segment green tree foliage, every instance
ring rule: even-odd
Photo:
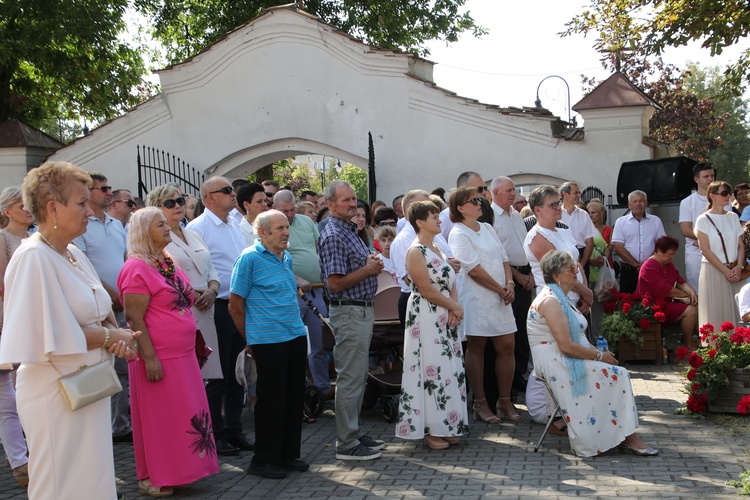
[[[659,59],[652,62],[638,56],[615,54],[616,61],[605,61],[604,66],[610,69],[616,64],[624,75],[661,107],[654,113],[649,124],[651,138],[672,148],[679,155],[684,155],[700,161],[707,161],[711,152],[720,148],[725,144],[721,134],[727,114],[717,111],[714,98],[700,96],[686,87],[685,80],[689,74],[672,65],[666,64]],[[591,89],[599,83],[593,79],[584,78],[584,86]]]
[[[749,182],[748,171],[750,164],[750,125],[747,120],[750,111],[747,101],[739,97],[713,98],[720,93],[723,84],[724,76],[718,67],[712,67],[703,69],[694,63],[689,63],[685,78],[685,88],[701,98],[713,100],[716,113],[723,117],[718,132],[724,146],[709,151],[708,159],[717,169],[719,179],[724,180],[733,185],[743,182]]]
[[[403,1],[381,0],[304,0],[304,10],[319,17],[325,22],[337,27],[369,44],[386,48],[400,49],[425,55],[429,53],[424,42],[437,39],[455,43],[462,32],[469,32],[479,37],[487,31],[477,25],[468,12],[462,13],[458,12],[467,0],[415,0]],[[134,7],[151,20],[152,36],[163,44],[166,58],[173,63],[181,61],[196,54],[229,32],[262,13],[263,9],[273,6],[287,4],[290,0],[134,0]]]
[[[32,125],[44,128],[53,135],[61,128],[57,120],[78,120],[81,116],[97,121],[109,119],[138,102],[139,97],[137,87],[145,70],[139,51],[119,39],[125,28],[123,17],[128,0],[48,0],[44,1],[22,0],[3,0],[0,4],[0,121],[16,116]]]
[[[682,46],[692,41],[699,41],[712,55],[721,54],[725,48],[744,42],[750,31],[750,6],[746,0],[591,0],[587,9],[565,25],[567,29],[562,35],[595,33],[597,37],[593,47],[604,53],[632,51],[645,57],[661,55],[665,48]],[[720,89],[721,96],[741,95],[750,80],[750,49],[745,49],[735,62],[726,68]]]

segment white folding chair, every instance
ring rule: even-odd
[[[544,386],[547,390],[549,395],[550,396],[554,406],[554,410],[550,416],[545,427],[543,432],[537,444],[534,449],[534,452],[537,452],[546,436],[548,432],[550,427],[557,416],[563,418],[563,416],[560,405],[552,391],[547,382],[542,376],[536,375],[536,377]]]

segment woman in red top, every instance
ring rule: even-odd
[[[693,337],[697,321],[697,295],[694,289],[682,278],[672,262],[679,245],[677,240],[669,236],[662,236],[656,240],[654,254],[642,264],[640,268],[636,294],[643,295],[647,293],[655,300],[662,299],[666,301],[664,312],[666,316],[666,322],[679,322],[683,335],[683,343],[690,351],[694,350]]]

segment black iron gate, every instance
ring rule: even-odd
[[[200,187],[204,180],[204,175],[179,158],[166,152],[145,146],[137,146],[138,178],[138,196],[144,200],[148,192],[155,187],[169,182],[178,184],[184,193],[193,195],[199,198]]]

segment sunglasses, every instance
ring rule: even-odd
[[[470,203],[476,205],[480,205],[481,203],[481,197],[477,196],[470,199],[465,202],[464,205]]]
[[[383,222],[379,223],[379,226],[385,226],[396,227],[397,225],[397,223],[395,222]]]
[[[561,206],[562,202],[559,200],[557,200],[557,201],[546,204],[542,204],[541,206],[545,206],[549,207],[553,209],[556,209]]]
[[[528,204],[528,202],[524,200],[519,201],[512,204],[515,206],[516,205],[520,205],[524,206]]]
[[[104,193],[110,192],[112,191],[112,187],[110,186],[105,186],[94,187],[90,188],[90,191],[97,190],[99,190]]]
[[[271,198],[273,198],[274,194],[274,193],[269,192],[265,192],[265,196]]]
[[[486,187],[484,186],[480,186],[476,188],[478,193],[481,194],[485,192],[490,190]]]
[[[228,195],[234,192],[234,190],[232,186],[226,186],[219,189],[209,192],[212,194],[221,193],[227,195]],[[184,204],[184,200],[183,198],[183,203],[181,204]],[[168,207],[166,208],[170,208],[172,207]]]
[[[179,198],[165,200],[162,202],[160,206],[162,206],[168,209],[173,209],[176,205],[183,206],[185,205],[186,201],[184,197],[177,197]],[[228,194],[230,193],[225,193]]]
[[[136,207],[136,203],[132,200],[113,200],[112,203],[126,203],[129,208],[133,208]]]
[[[727,197],[731,195],[731,191],[720,191],[722,192],[717,192],[718,195],[723,197]]]

